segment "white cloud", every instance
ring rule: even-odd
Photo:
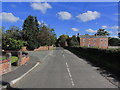
[[[115,38],[119,38],[118,37],[116,34],[115,36],[111,36],[111,37]]]
[[[43,24],[47,26],[49,25],[47,24],[42,20],[40,21],[38,21],[39,26],[40,25]]]
[[[76,17],[83,22],[85,22],[89,21],[94,20],[100,17],[100,13],[96,11],[88,11],[85,13],[80,14],[77,16]]]
[[[109,27],[105,25],[103,25],[103,26],[101,27],[105,29]]]
[[[69,12],[61,11],[62,12],[58,12],[57,14],[60,19],[65,20],[69,20],[73,17],[72,16]]]
[[[105,25],[103,25],[102,28],[107,29],[115,29],[113,30],[119,29],[119,26],[115,25],[110,27]]]
[[[46,13],[47,9],[53,8],[52,7],[49,3],[32,3],[31,6],[34,10],[38,10],[41,11],[44,15]]]
[[[76,28],[72,28],[73,31],[78,31],[80,30]]]
[[[112,26],[111,29],[118,29],[120,27],[118,26]]]
[[[19,19],[20,18],[15,16],[11,13],[2,12],[1,14],[0,12],[0,20],[6,21],[9,22],[17,22]]]
[[[41,25],[41,23],[42,22],[38,21],[38,24]]]
[[[98,32],[96,31],[98,30],[89,29],[85,30],[90,33]]]

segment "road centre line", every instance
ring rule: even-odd
[[[68,73],[69,74],[72,86],[74,86],[75,85],[73,81],[71,73],[68,65],[66,61],[66,65]]]

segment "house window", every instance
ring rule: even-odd
[[[106,44],[103,45],[106,46]]]
[[[96,42],[95,38],[94,41],[95,42]]]
[[[83,42],[85,42],[85,39],[83,39]]]
[[[101,42],[103,41],[102,39]]]
[[[91,47],[91,44],[88,44],[88,47]]]
[[[93,45],[96,46],[96,44]]]
[[[107,41],[105,40],[104,40],[105,42]]]
[[[82,45],[85,46],[85,44]]]

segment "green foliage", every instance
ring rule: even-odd
[[[21,31],[19,27],[13,26],[9,28],[9,29],[5,31],[3,26],[2,28],[1,26],[0,30],[4,32],[2,34],[2,38],[3,44],[2,42],[3,47],[2,48],[6,50],[18,50],[22,48],[20,47],[27,46],[27,49],[32,50],[41,46],[46,46],[55,45],[57,38],[56,34],[55,33],[53,27],[52,29],[44,24],[39,25],[38,22],[37,18],[33,16],[29,15],[31,16],[28,16],[25,20],[23,24],[23,28]],[[1,31],[0,33],[1,35]]]
[[[110,46],[120,46],[120,39],[116,38],[110,38],[108,42]]]
[[[96,65],[100,66],[100,67],[105,69],[113,73],[118,75],[120,71],[120,67],[119,69],[120,63],[120,49],[116,49],[112,50],[108,49],[101,49],[93,48],[79,47],[66,47],[64,48],[69,50],[78,56],[87,60],[91,62]]]
[[[69,45],[70,46],[79,46],[79,42],[76,36],[74,35],[73,35],[70,40]]]
[[[4,31],[4,29],[2,33],[2,38],[3,40],[8,38],[12,38],[18,40],[20,40],[22,37],[20,28],[16,26],[11,26],[8,30]]]
[[[63,46],[61,47],[65,46],[65,42],[69,39],[69,36],[67,35],[61,35],[58,39],[56,43],[57,46]]]
[[[44,25],[40,26],[40,29],[38,37],[39,42],[41,46],[47,46],[54,45],[56,41],[57,37],[56,39],[56,33],[55,35],[54,29],[49,29],[51,28],[43,24]]]
[[[33,39],[32,41],[32,39],[26,42],[29,43],[27,45],[27,49],[34,50],[34,49],[39,47],[39,43],[37,42]]]
[[[11,60],[11,64],[17,62],[18,61],[18,57],[14,56],[12,56],[10,60]]]
[[[67,35],[61,35],[58,39],[56,44],[58,45],[56,46],[60,46],[64,47],[65,46],[65,42],[66,42],[68,46],[79,46],[78,36],[77,38],[74,34],[72,37],[70,37]]]
[[[104,30],[106,29],[99,29],[95,35],[102,36],[106,36],[111,35],[106,31]]]
[[[38,21],[36,17],[30,15],[30,16],[27,17],[23,24],[23,31],[22,32],[23,36],[23,40],[28,42],[27,48],[28,47],[30,49],[34,49],[38,47],[38,43],[37,36],[39,32],[39,26]]]
[[[5,50],[19,50],[24,46],[28,43],[27,42],[20,40],[16,40],[12,38],[10,38],[6,39],[6,40],[2,42],[2,48]]]

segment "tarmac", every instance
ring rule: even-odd
[[[39,58],[33,54],[35,53],[31,51],[27,53],[31,54],[30,55],[30,60],[25,64],[21,66],[20,66],[16,69],[8,73],[2,75],[2,81],[0,81],[0,90],[2,89],[9,88],[21,79],[26,75],[29,73],[40,64],[43,58],[48,54],[50,53],[45,51],[41,52],[37,52],[41,54],[38,56],[42,58]]]

